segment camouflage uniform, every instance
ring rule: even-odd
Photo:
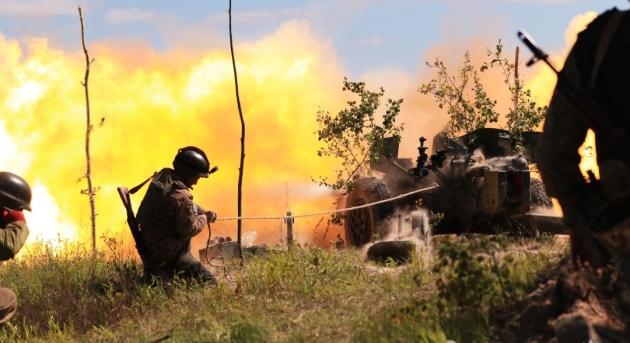
[[[584,140],[589,126],[578,112],[585,109],[568,100],[559,86],[555,90],[546,118],[543,137],[538,152],[538,164],[547,192],[558,199],[565,215],[565,219],[570,226],[594,219],[584,215],[586,211],[596,212],[596,208],[625,193],[630,192],[630,171],[627,164],[630,156],[630,151],[615,145],[606,140],[606,132],[597,132],[595,128],[597,156],[600,174],[596,195],[592,186],[588,184],[582,176],[579,167],[581,158],[578,151]],[[626,136],[630,127],[630,103],[628,99],[630,92],[630,45],[630,15],[617,16],[618,10],[614,9],[599,15],[579,36],[565,63],[562,74],[569,81],[595,102],[617,127],[624,128]],[[599,44],[606,36],[611,37],[610,42],[605,50]],[[615,26],[608,23],[615,17],[620,20],[619,25]],[[590,222],[592,230],[600,223]],[[610,226],[594,230],[609,230]],[[630,225],[621,231],[630,231]],[[628,212],[617,215],[627,216]],[[627,240],[626,247],[630,246]]]
[[[25,221],[20,220],[6,224],[0,217],[0,261],[4,261],[14,258],[14,257],[24,244],[28,236],[29,232]],[[9,289],[0,287],[0,326],[12,318],[16,311],[17,307],[17,299],[15,293]]]
[[[176,274],[197,279],[204,282],[216,283],[214,276],[198,261],[194,259],[190,252],[192,237],[200,233],[207,226],[207,216],[203,214],[204,210],[193,202],[193,197],[188,188],[183,181],[173,169],[165,168],[154,177],[140,206],[137,216],[143,245],[147,255],[143,257],[147,274],[169,279]]]

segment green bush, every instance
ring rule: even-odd
[[[536,252],[524,250],[515,255],[506,252],[512,241],[522,242],[522,238],[514,238],[497,235],[493,240],[483,237],[473,237],[455,242],[445,242],[440,246],[434,270],[439,276],[437,283],[438,293],[437,309],[441,315],[441,326],[450,337],[458,341],[462,339],[472,342],[486,342],[490,332],[492,310],[508,305],[523,296],[533,285],[538,275],[551,263],[551,259]]]

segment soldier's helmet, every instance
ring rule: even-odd
[[[0,207],[4,207],[15,210],[26,210],[31,211],[30,203],[32,194],[31,189],[27,182],[21,177],[10,172],[0,172]]]
[[[216,167],[210,169],[210,163],[205,153],[199,148],[192,146],[188,146],[178,150],[178,152],[173,162],[173,166],[176,172],[183,176],[196,176],[206,178],[218,168]]]

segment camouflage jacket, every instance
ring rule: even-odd
[[[14,258],[17,253],[23,246],[29,234],[29,231],[27,225],[24,221],[16,221],[6,225],[0,222],[0,261],[8,260]]]
[[[202,208],[194,204],[192,195],[184,183],[172,169],[166,167],[154,177],[140,205],[137,216],[142,240],[147,256],[145,256],[146,262],[155,267],[161,267],[173,263],[189,251],[191,238],[201,232],[207,224],[207,218]]]
[[[630,93],[630,66],[627,62],[630,58],[630,49],[627,43],[630,39],[630,15],[626,14],[613,35],[604,57],[596,68],[599,43],[611,17],[617,10],[613,9],[600,15],[580,34],[565,63],[562,74],[585,95],[589,95],[616,126],[624,128],[627,135],[630,128],[630,103],[627,98]],[[578,112],[585,110],[579,105],[568,100],[557,86],[550,104],[545,122],[543,138],[537,152],[539,169],[543,178],[547,192],[558,199],[566,214],[576,209],[573,205],[588,201],[593,196],[593,191],[582,176],[579,167],[581,157],[578,150],[584,141],[589,125]],[[614,197],[621,192],[630,191],[630,171],[624,162],[630,155],[630,150],[621,148],[606,139],[606,132],[597,132],[595,129],[597,157],[600,172],[599,193],[605,200]]]

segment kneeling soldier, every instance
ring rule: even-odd
[[[145,253],[145,272],[149,275],[156,276],[167,280],[172,278],[176,274],[185,277],[194,278],[200,281],[215,284],[217,279],[202,264],[190,254],[191,238],[200,233],[209,222],[214,222],[216,216],[215,212],[205,210],[193,202],[193,197],[190,190],[198,181],[200,177],[206,178],[218,169],[216,166],[210,169],[210,164],[206,155],[201,149],[190,146],[179,150],[173,162],[174,169],[164,168],[154,177],[138,209],[137,218],[140,229],[140,234]]]
[[[27,238],[29,233],[24,216],[22,211],[25,209],[30,211],[31,190],[26,181],[19,176],[9,172],[0,172],[0,261],[12,259],[23,246]],[[12,318],[16,311],[17,305],[17,299],[15,293],[9,289],[5,288],[0,288],[0,325],[4,324]]]

